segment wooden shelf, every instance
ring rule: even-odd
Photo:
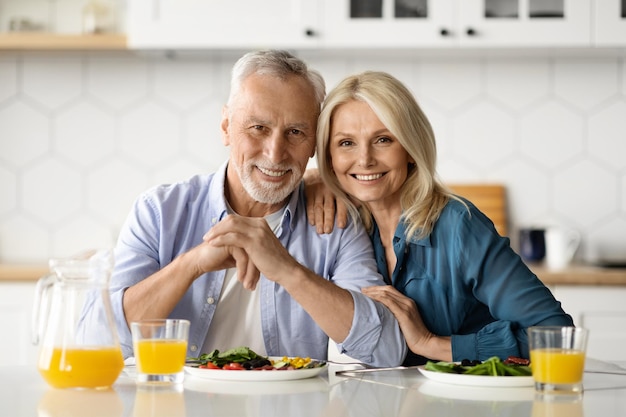
[[[127,49],[127,42],[126,35],[120,34],[75,35],[69,34],[58,34],[34,32],[29,33],[19,32],[12,33],[0,33],[0,50],[123,50]]]

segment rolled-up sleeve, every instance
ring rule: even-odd
[[[452,339],[453,359],[457,361],[465,359],[472,360],[476,358],[486,359],[495,356],[505,358],[509,356],[520,356],[520,351],[514,329],[515,325],[511,322],[502,320],[494,322],[484,327],[476,333],[461,335],[452,335]]]
[[[337,344],[339,351],[370,364],[377,366],[396,366],[402,363],[407,352],[406,344],[396,319],[390,311],[380,303],[375,302],[368,297],[355,291],[350,291],[354,301],[354,317],[352,328],[344,341]]]
[[[346,229],[341,237],[341,247],[331,279],[339,286],[350,291],[354,302],[354,317],[351,329],[345,340],[337,345],[339,351],[352,357],[376,366],[396,366],[402,363],[407,352],[406,342],[395,317],[385,306],[373,300],[361,293],[361,287],[384,285],[384,281],[377,269],[370,238],[360,226],[355,231],[356,226],[352,225]]]

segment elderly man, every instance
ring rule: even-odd
[[[214,174],[195,176],[184,182],[156,187],[139,198],[121,232],[116,250],[116,266],[110,283],[113,309],[125,357],[132,356],[132,343],[128,323],[149,318],[184,318],[191,321],[188,356],[245,345],[261,354],[273,356],[286,355],[326,359],[329,338],[337,343],[339,351],[369,364],[387,366],[400,364],[406,353],[406,344],[393,315],[382,305],[361,294],[361,287],[384,284],[377,271],[369,238],[359,224],[351,224],[325,235],[319,234],[307,221],[302,177],[309,159],[314,155],[316,126],[325,87],[322,77],[300,60],[285,51],[260,51],[246,54],[233,67],[229,100],[223,110],[221,126],[223,143],[231,148],[229,160]],[[93,319],[98,309],[95,304],[85,319]]]

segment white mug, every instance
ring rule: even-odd
[[[575,253],[579,246],[581,241],[581,237],[579,232],[575,230],[555,227],[549,227],[545,233],[545,240],[546,254],[545,258],[547,267],[551,269],[562,269],[569,265],[573,258]]]

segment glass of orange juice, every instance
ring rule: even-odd
[[[131,331],[133,340],[134,352],[137,369],[137,380],[141,383],[182,383],[184,376],[184,367],[186,356],[190,321],[180,319],[154,319],[131,323]]]
[[[586,349],[589,330],[577,327],[545,326],[537,326],[528,328],[531,367],[536,390],[543,394],[581,394],[583,390],[583,379]]]

